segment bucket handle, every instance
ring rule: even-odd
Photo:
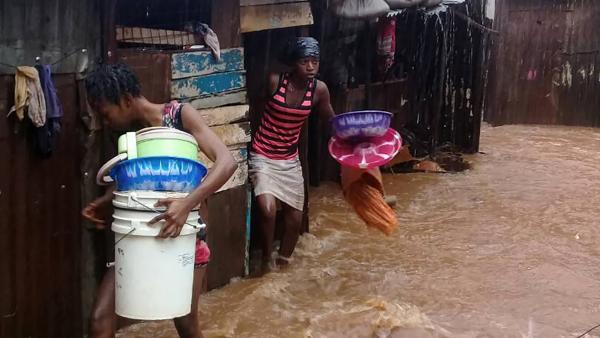
[[[113,248],[115,246],[121,241],[134,232],[137,229],[134,227],[132,227],[132,229],[124,235],[118,240],[113,244]]]
[[[162,212],[153,207],[150,206],[142,202],[138,199],[133,195],[133,194],[129,196],[129,198],[140,205],[149,210],[159,214],[162,214]],[[188,225],[194,228],[194,229],[198,229],[199,227],[196,225],[192,224],[188,222],[183,223],[187,225]],[[204,224],[205,224],[201,217],[198,215],[200,217],[199,220]]]
[[[106,186],[113,182],[113,179],[109,176],[110,170],[120,162],[128,159],[127,153],[123,153],[114,157],[103,165],[98,172],[96,178],[96,183],[101,186]]]

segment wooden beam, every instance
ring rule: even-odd
[[[246,143],[250,142],[251,138],[250,131],[250,122],[240,122],[242,123],[231,124],[219,126],[211,127],[211,130],[216,133],[227,146],[238,144]]]
[[[215,108],[207,109],[203,109],[199,110],[206,123],[210,126],[214,126],[223,125],[247,119],[249,112],[249,105],[238,105],[236,106],[230,106]]]
[[[247,102],[247,92],[244,90],[238,91],[222,93],[217,95],[209,96],[193,100],[189,103],[196,109],[203,109],[212,108],[229,105],[236,104],[243,104]]]
[[[101,58],[113,64],[116,60],[117,40],[115,34],[115,29],[117,0],[108,0],[101,2],[102,11],[101,12],[102,20],[101,20],[103,36]]]
[[[298,26],[313,25],[313,18],[309,2],[300,2],[298,3],[291,3],[240,7],[240,24],[242,33]]]
[[[235,71],[244,69],[244,52],[243,48],[228,49],[221,50],[221,61],[217,62],[211,51],[202,51],[179,53],[172,54],[171,73],[171,79],[177,79],[217,73]]]
[[[211,27],[218,37],[221,49],[238,47],[242,46],[240,30],[240,0],[211,0]]]
[[[233,71],[235,72],[219,73],[209,75],[173,80],[171,83],[171,94],[172,98],[180,99],[185,98],[196,98],[235,90],[246,87],[245,71]]]

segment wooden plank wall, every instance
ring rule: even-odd
[[[309,1],[289,1],[286,3],[278,3],[281,1],[252,1],[246,0],[240,10],[240,24],[242,33],[276,29],[299,26],[313,25],[313,17]]]
[[[530,0],[524,1],[503,0],[497,1],[494,28],[500,32],[500,37],[494,41],[493,60],[490,72],[490,85],[487,92],[489,106],[484,119],[494,125],[511,124],[558,124],[600,127],[600,116],[597,112],[600,105],[600,43],[597,37],[600,30],[600,2],[591,0],[574,1],[560,0]]]
[[[218,36],[221,49],[233,48],[242,46],[240,30],[240,0],[211,0],[211,9],[212,15],[211,26],[213,30]]]
[[[242,276],[248,271],[248,247],[249,213],[248,156],[247,146],[250,141],[250,124],[248,120],[249,107],[246,102],[244,59],[244,49],[237,46],[221,50],[221,60],[217,61],[210,51],[174,53],[171,59],[171,97],[190,102],[202,115],[213,131],[221,138],[231,151],[238,165],[238,169],[223,187],[208,200],[209,216],[208,242],[212,251],[212,258],[208,268],[208,288],[214,288],[227,284],[231,278]],[[199,159],[210,168],[214,163],[204,154],[199,152]]]
[[[220,56],[222,62],[215,62],[213,55],[210,51],[204,51],[181,53],[174,53],[172,56],[171,80],[210,74],[244,70],[244,61],[243,48],[234,48],[222,50]]]

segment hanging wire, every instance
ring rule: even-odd
[[[54,66],[64,61],[70,57],[78,53],[87,53],[88,50],[85,48],[81,48],[81,47],[73,50],[57,60],[49,64],[50,66]],[[18,69],[18,66],[1,62],[0,61],[0,65],[11,68],[16,69]],[[41,57],[37,56],[36,59],[36,63],[38,63]],[[18,49],[13,47],[7,46],[13,50],[17,50]]]
[[[83,48],[78,48],[73,51],[67,54],[63,57],[52,63],[49,65],[53,66],[62,62],[73,55],[80,52],[82,53],[86,53],[87,51],[87,49]]]

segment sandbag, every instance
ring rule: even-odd
[[[361,19],[374,18],[386,14],[390,11],[389,5],[383,0],[334,0],[331,5],[331,9],[334,14],[341,17],[348,18]]]

